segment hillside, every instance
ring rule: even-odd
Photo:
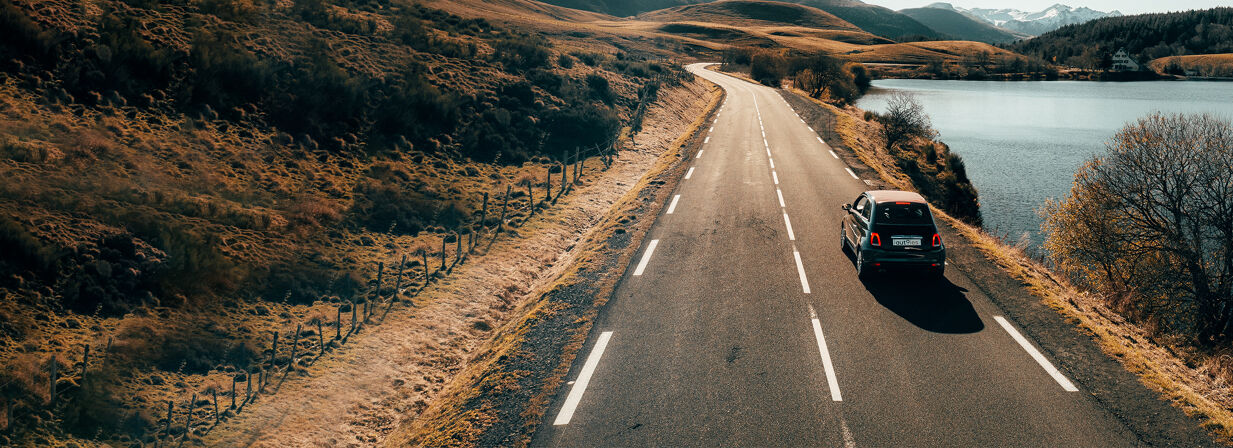
[[[171,397],[182,407],[190,391],[216,390],[246,370],[288,364],[290,341],[327,345],[314,322],[338,332],[335,315],[352,312],[373,297],[398,297],[391,280],[400,255],[411,255],[401,286],[416,288],[447,271],[420,261],[428,256],[455,256],[462,241],[490,234],[498,219],[482,198],[509,199],[509,222],[523,222],[564,153],[579,148],[609,148],[643,103],[689,79],[678,66],[663,61],[666,46],[578,24],[607,17],[521,0],[461,0],[445,5],[465,17],[436,7],[378,2],[148,2],[101,0],[91,2],[0,0],[0,176],[0,352],[0,387],[15,421],[4,420],[12,432],[46,441],[80,437],[127,445],[150,442]],[[93,348],[89,389],[76,378],[85,345]],[[47,394],[50,365],[62,372],[63,388],[55,401]],[[506,187],[530,185],[538,195],[504,194]],[[283,333],[282,348],[270,352],[271,332]],[[377,263],[386,265],[386,282],[377,289]],[[415,321],[417,331],[434,334],[427,322]],[[313,329],[291,335],[300,323]]]
[[[1095,68],[1108,67],[1110,54],[1124,48],[1133,56],[1142,62],[1163,57],[1180,55],[1226,53],[1233,52],[1233,7],[1171,13],[1151,14],[1106,18],[1077,25],[1070,25],[1008,47],[1017,52],[1076,67]]]
[[[912,18],[941,34],[954,39],[975,41],[993,44],[1008,43],[1028,37],[1022,34],[1016,33],[976,20],[956,11],[937,8],[914,8],[901,10],[899,12]]]
[[[683,5],[705,3],[714,0],[544,0],[545,3],[576,9],[603,13],[618,17],[625,17],[637,15],[645,12],[669,8]]]
[[[1158,72],[1176,75],[1185,75],[1189,72],[1200,77],[1233,78],[1233,53],[1218,54],[1177,56],[1166,57],[1150,61],[1147,66]]]
[[[639,20],[662,22],[704,22],[744,27],[755,26],[792,26],[828,30],[861,31],[858,27],[824,11],[795,4],[770,1],[731,0],[725,1],[683,6],[645,13],[635,17]]]
[[[916,36],[930,38],[941,37],[938,33],[908,16],[883,7],[864,3],[857,0],[789,0],[793,2],[819,9],[834,15],[870,33],[887,38],[897,40],[906,37]]]

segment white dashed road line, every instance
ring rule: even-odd
[[[859,177],[849,168],[845,168],[845,171],[853,178],[857,180],[859,180]]]
[[[779,180],[776,172],[772,171],[773,178],[774,182],[775,185],[779,185]]]
[[[795,241],[795,237],[788,214],[784,212],[783,216],[789,237],[790,241]]]
[[[783,196],[781,190],[777,188],[776,190],[779,202],[781,208],[786,208],[786,207]]]
[[[711,136],[707,136],[704,140],[704,144],[705,144],[709,143],[710,137]]]
[[[839,156],[832,150],[831,149],[830,153],[835,159],[839,159]]]
[[[797,268],[799,277],[804,294],[810,294],[811,292],[804,268],[801,259],[799,252],[793,244],[793,249],[795,261]]]
[[[695,169],[695,167],[691,167],[683,178],[687,180],[690,179]]]
[[[704,150],[699,150],[699,151],[695,158],[697,159],[701,158],[702,154],[703,154]]]
[[[822,361],[831,395],[833,401],[840,402],[842,398],[833,364],[829,352],[821,327],[820,322],[811,304],[809,306],[810,316],[813,329]],[[845,437],[845,443],[850,436],[850,435]]]
[[[566,399],[564,404],[553,425],[565,425],[569,423],[584,392],[612,335],[613,331],[607,331],[600,334],[595,346],[586,361],[579,375]]]
[[[680,198],[680,195],[675,195],[672,201],[671,202],[666,214],[673,214],[676,207]]]
[[[1079,389],[1059,371],[1020,333],[1002,316],[992,316],[1006,332],[1010,334],[1013,339],[1066,391],[1071,392],[1075,392]]]
[[[659,241],[657,239],[651,241],[648,246],[644,253],[642,258],[635,270],[633,276],[641,276],[643,273]]]

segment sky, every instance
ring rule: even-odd
[[[911,0],[864,0],[865,2],[882,6],[896,10],[908,8],[922,7],[936,1],[944,1],[963,8],[989,8],[993,9],[1010,8],[1033,12],[1043,10],[1057,3],[1065,4],[1075,8],[1083,6],[1100,11],[1118,10],[1126,14],[1133,14],[1198,9],[1206,9],[1221,6],[1233,6],[1233,1],[1229,0],[1071,0]]]

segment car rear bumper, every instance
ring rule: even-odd
[[[866,262],[881,267],[893,266],[912,267],[940,267],[945,265],[945,249],[941,249],[926,251],[890,251],[871,247],[863,250],[863,255]]]

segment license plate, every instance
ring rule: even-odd
[[[893,246],[900,246],[917,247],[921,246],[922,242],[921,238],[904,238],[900,239],[893,239]]]

